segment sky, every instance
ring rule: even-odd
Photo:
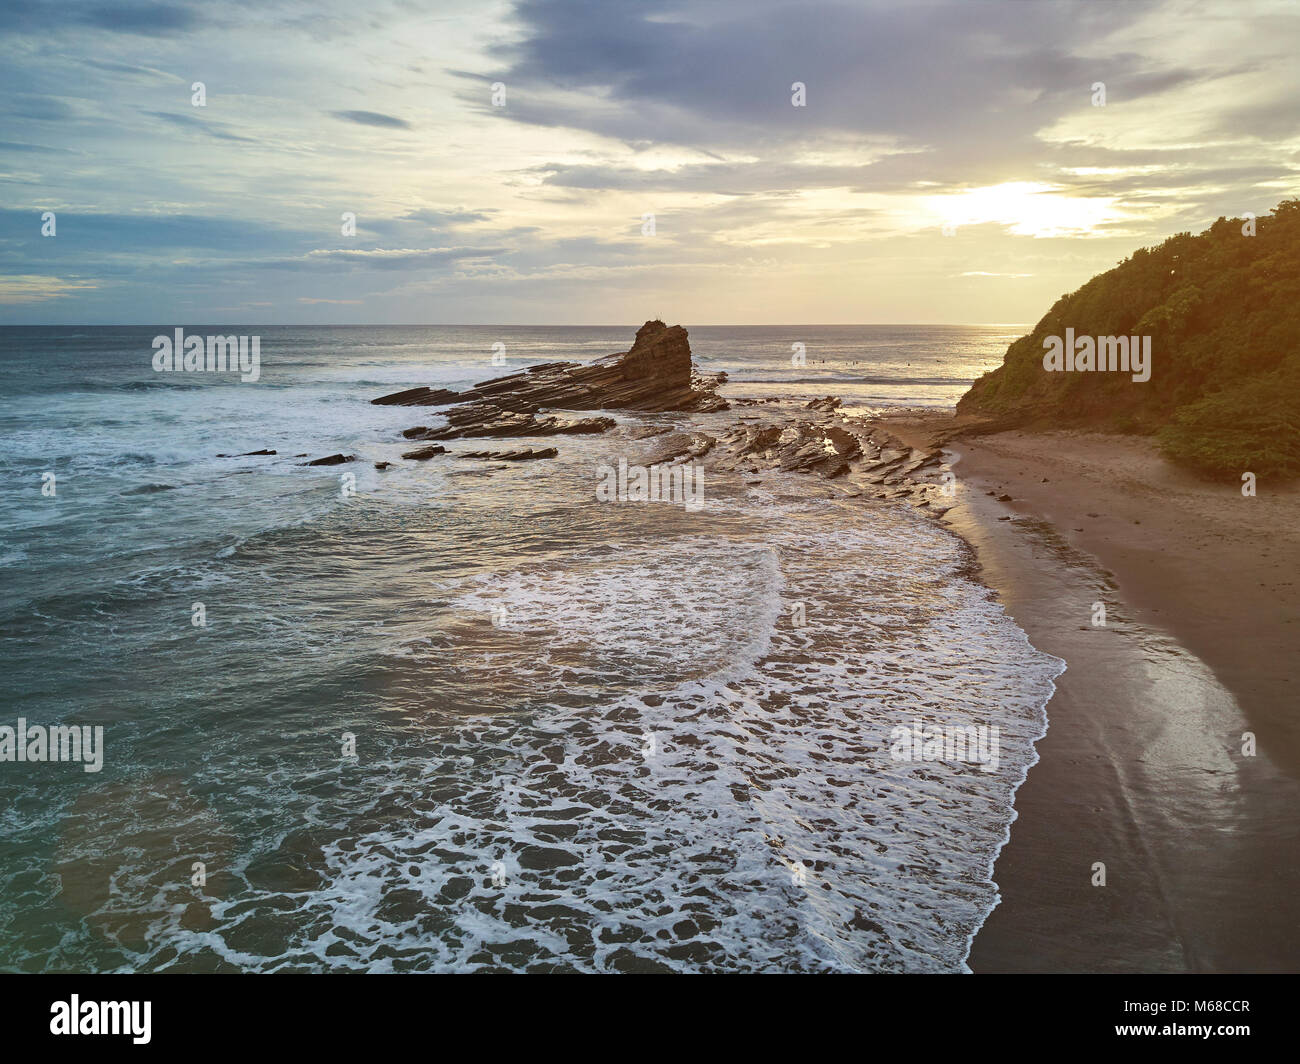
[[[628,324],[656,317],[684,324],[890,323],[1033,323],[1058,299],[1140,247],[1244,213],[1264,214],[1300,189],[1300,2],[989,0],[853,2],[546,0],[208,0],[204,3],[0,0],[0,324],[312,324],[319,323]]]

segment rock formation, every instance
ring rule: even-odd
[[[604,431],[614,424],[609,418],[595,418],[574,422],[552,417],[539,420],[534,417],[542,408],[563,410],[710,411],[727,409],[728,404],[716,394],[718,379],[694,372],[687,331],[680,326],[669,327],[659,320],[646,322],[637,332],[634,344],[626,353],[611,355],[588,364],[560,362],[530,366],[524,371],[484,382],[461,393],[446,389],[413,388],[374,399],[375,405],[442,406],[455,404],[460,409],[449,412],[446,428],[409,430],[407,438],[444,439],[471,436],[547,435]]]
[[[598,416],[570,420],[552,415],[537,416],[542,409],[579,410],[619,409],[651,412],[727,410],[728,404],[715,393],[725,374],[704,376],[694,370],[686,329],[654,320],[642,325],[630,350],[586,364],[563,362],[539,364],[508,376],[487,381],[460,393],[449,389],[412,388],[371,400],[374,405],[446,406],[444,425],[416,426],[402,432],[406,439],[428,441],[464,438],[501,438],[604,433],[615,426],[613,418]],[[444,452],[443,448],[428,447],[405,453],[404,458],[422,461]],[[509,460],[553,456],[549,452],[501,452]],[[492,451],[482,455],[497,457]]]

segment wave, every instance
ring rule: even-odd
[[[311,847],[279,836],[259,849],[258,873],[213,906],[214,926],[197,933],[172,925],[154,952],[213,953],[240,967],[268,970],[962,971],[974,932],[997,900],[990,868],[1014,815],[1012,796],[1034,758],[1059,661],[1035,651],[987,591],[969,577],[969,549],[947,531],[899,510],[781,497],[710,499],[714,516],[762,522],[762,530],[595,547],[485,575],[433,581],[437,628],[393,651],[385,668],[359,670],[348,681],[385,700],[365,758],[339,776],[316,774],[297,790],[287,764],[260,784],[263,802],[282,802],[276,787],[291,787],[295,821],[315,825]],[[997,724],[1003,740],[999,772],[968,764],[899,762],[891,757],[891,730],[919,718],[940,725]],[[302,915],[261,946],[241,928],[251,917],[288,908]],[[327,719],[309,745],[331,743],[338,726]],[[459,697],[478,702],[474,716],[456,712]]]
[[[182,390],[197,390],[205,386],[197,381],[177,379],[177,375],[169,375],[165,378],[161,376],[157,379],[138,379],[121,382],[85,382],[80,386],[90,390],[129,391],[147,391],[163,389]]]

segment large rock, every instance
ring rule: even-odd
[[[644,411],[706,411],[727,409],[728,404],[715,393],[717,381],[694,373],[687,331],[680,326],[669,327],[659,320],[646,322],[638,331],[633,346],[625,353],[608,356],[588,364],[565,362],[542,364],[505,377],[492,379],[460,393],[445,389],[413,388],[374,399],[372,403],[382,405],[433,406],[480,403],[477,420],[500,416],[501,412],[534,414],[543,408],[570,410],[618,409]]]

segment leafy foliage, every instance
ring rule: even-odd
[[[1289,200],[1256,221],[1256,236],[1243,236],[1243,220],[1221,218],[1202,234],[1178,233],[1157,247],[1140,249],[1122,263],[1057,301],[1031,333],[1010,344],[1002,366],[980,378],[958,404],[959,412],[990,415],[1045,426],[1080,426],[1155,434],[1165,454],[1210,474],[1238,478],[1241,473],[1300,475],[1300,278],[1300,200]],[[1063,336],[1068,326],[1079,336],[1152,336],[1151,380],[1138,383],[1122,372],[1050,372],[1043,369],[1044,337]]]

